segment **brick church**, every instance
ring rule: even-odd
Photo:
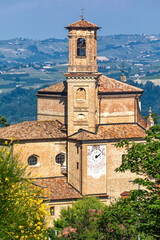
[[[105,204],[109,204],[113,200],[122,196],[131,189],[136,188],[131,182],[136,176],[130,172],[122,173],[117,173],[114,171],[116,167],[120,166],[125,150],[121,148],[116,148],[115,145],[120,139],[127,139],[137,141],[142,141],[148,124],[143,118],[140,111],[141,103],[141,97],[143,90],[127,84],[124,74],[120,81],[107,77],[98,72],[97,61],[97,34],[98,26],[83,19],[67,26],[69,33],[69,59],[68,72],[64,74],[67,80],[37,91],[37,121],[23,122],[0,129],[0,139],[5,141],[14,138],[13,152],[17,153],[21,151],[20,158],[24,165],[28,164],[27,170],[35,180],[36,184],[45,188],[50,192],[48,199],[48,203],[53,211],[51,212],[54,218],[58,217],[61,208],[72,204],[72,202],[85,196],[98,196]]]

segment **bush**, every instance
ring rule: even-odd
[[[32,184],[28,177],[25,173],[25,168],[20,165],[17,157],[13,156],[12,146],[7,146],[8,142],[5,142],[6,146],[0,149],[0,240],[21,239],[28,239],[32,240],[36,239],[45,239],[44,235],[45,233],[45,217],[46,213],[44,204],[42,204],[43,200],[39,198],[42,196],[42,191]]]

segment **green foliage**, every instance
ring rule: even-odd
[[[44,239],[45,213],[44,206],[39,198],[42,195],[41,190],[34,186],[31,181],[26,179],[25,169],[19,163],[18,158],[13,156],[12,147],[8,146],[7,140],[5,143],[6,145],[5,147],[0,149],[0,240],[25,239],[33,240],[40,239]]]
[[[97,230],[96,224],[97,218],[102,212],[104,208],[104,204],[100,202],[101,201],[97,198],[93,197],[86,198],[88,197],[84,197],[83,199],[76,202],[72,204],[72,208],[70,207],[62,209],[60,217],[61,218],[56,221],[54,221],[54,225],[56,230],[58,229],[62,234],[61,239],[68,239],[66,235],[64,234],[63,233],[64,229],[73,228],[73,233],[72,230],[71,230],[69,235],[71,239],[100,239],[101,235]],[[52,239],[56,239],[56,238],[53,233],[52,238]]]
[[[1,116],[0,117],[0,126],[4,126],[3,127],[9,126],[9,123],[7,123],[7,119],[5,117]]]
[[[140,88],[142,88],[144,90],[144,94],[143,94],[141,99],[142,101],[142,114],[145,116],[147,116],[149,108],[149,105],[151,108],[153,113],[158,113],[160,116],[160,86],[157,86],[155,85],[151,82],[146,82],[146,84],[145,85],[136,83],[132,81],[128,81],[128,83]],[[155,121],[158,120],[158,121],[160,120],[155,118],[157,118],[157,116],[153,116],[153,117]]]
[[[70,207],[61,211],[60,219],[54,221],[55,225],[54,229],[49,229],[48,234],[51,239],[85,239],[89,240],[96,239],[101,240],[99,239],[124,240],[136,240],[139,232],[139,208],[136,204],[134,208],[131,204],[131,198],[124,199],[120,199],[116,202],[108,206],[104,206],[98,199],[90,198],[85,198],[73,204],[73,211]],[[154,240],[150,236],[142,232],[141,237],[142,240]],[[58,236],[55,235],[54,230],[58,230]]]
[[[118,171],[124,172],[129,169],[133,173],[135,173],[140,176],[134,180],[134,184],[138,184],[141,189],[132,191],[131,194],[131,206],[135,209],[139,208],[139,231],[151,235],[153,239],[160,239],[160,227],[159,229],[160,221],[160,176],[160,125],[155,125],[147,131],[147,135],[144,140],[145,142],[138,143],[132,142],[130,144],[127,140],[123,140],[116,146],[121,147],[125,147],[127,151],[122,165],[115,170]]]
[[[32,120],[36,120],[36,102],[37,100],[35,95],[37,91],[33,89],[29,89],[17,88],[16,89],[12,91],[9,93],[5,93],[0,95],[0,101],[1,105],[0,114],[8,119],[8,122],[12,124],[15,123],[23,121]]]
[[[124,240],[137,239],[138,231],[138,212],[136,208],[136,210],[130,206],[130,199],[121,199],[116,202],[111,204],[111,205],[105,207],[103,214],[99,217],[98,222],[97,221],[99,231],[103,233],[103,239],[119,239]],[[147,239],[145,238],[140,238],[143,239]]]
[[[154,123],[154,124],[158,124],[158,122],[160,119],[160,118],[158,113],[152,113],[152,115],[151,115],[153,119]],[[145,118],[147,121],[147,119],[149,116],[148,114]]]

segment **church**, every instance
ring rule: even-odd
[[[64,74],[67,80],[37,91],[37,121],[27,121],[16,124],[0,129],[0,138],[2,142],[8,140],[14,139],[13,154],[20,153],[20,160],[25,166],[27,163],[27,171],[31,173],[30,177],[35,179],[35,183],[39,186],[45,188],[49,193],[47,201],[54,219],[58,218],[60,211],[62,207],[70,206],[73,202],[85,196],[98,196],[105,205],[120,197],[125,197],[131,189],[136,188],[131,182],[136,176],[130,172],[120,173],[116,173],[115,168],[119,167],[122,163],[125,149],[116,147],[115,144],[121,139],[126,139],[141,142],[145,134],[145,130],[150,127],[150,122],[145,121],[141,114],[141,97],[143,93],[142,89],[132,86],[126,83],[125,75],[123,73],[120,81],[107,77],[98,72],[97,61],[97,33],[99,26],[82,19],[65,27],[69,32],[69,59],[68,72]]]

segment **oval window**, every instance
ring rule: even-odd
[[[28,159],[28,164],[31,165],[36,165],[38,163],[38,159],[36,155],[31,155]]]
[[[56,163],[62,165],[63,165],[63,164],[65,160],[65,154],[61,153],[57,155],[55,159]]]

